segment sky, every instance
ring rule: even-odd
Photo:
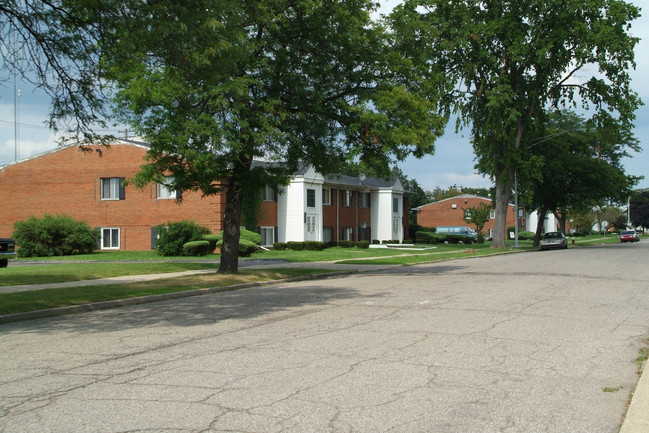
[[[56,147],[56,135],[45,126],[50,101],[43,92],[34,89],[27,84],[19,81],[17,87],[21,90],[17,105],[17,117],[14,110],[14,81],[0,83],[0,167],[17,159],[21,160]],[[435,146],[435,154],[421,159],[410,157],[398,165],[409,179],[415,179],[423,189],[432,191],[437,187],[445,189],[454,185],[465,187],[492,187],[492,181],[481,175],[474,169],[475,159],[469,136],[470,131],[466,130],[455,133],[455,125],[451,119],[444,135],[437,140]],[[631,72],[633,90],[649,105],[649,57],[649,8],[645,8],[646,14],[633,23],[631,34],[642,39],[636,48],[636,69]],[[649,106],[642,106],[637,112],[634,132],[643,150],[639,152],[630,151],[633,157],[625,159],[624,166],[627,174],[646,177],[638,184],[638,188],[649,188]],[[401,0],[383,0],[381,5],[380,13],[388,13]],[[632,0],[631,2],[641,7],[646,0]],[[120,136],[119,128],[105,132]],[[14,147],[16,130],[18,131],[18,145]],[[18,128],[14,128],[14,121],[17,118]]]

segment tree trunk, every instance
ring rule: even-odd
[[[543,232],[545,217],[548,211],[548,209],[546,208],[542,208],[538,213],[538,218],[535,236],[533,245],[534,247],[538,247],[540,243],[541,235],[542,237]]]
[[[242,193],[233,178],[229,177],[226,193],[226,202],[223,227],[223,243],[221,249],[221,255],[219,273],[238,273],[238,267],[239,245],[242,202]]]
[[[492,244],[492,248],[505,248],[507,222],[507,215],[508,207],[511,195],[511,191],[513,182],[513,173],[509,170],[502,174],[496,177],[496,189],[495,212],[495,218],[494,235]]]
[[[559,212],[561,213],[557,212],[554,213],[555,217],[559,223],[559,229],[565,236],[566,232],[566,212],[563,211]]]

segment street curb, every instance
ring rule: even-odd
[[[643,372],[637,384],[630,403],[621,428],[619,433],[644,433],[649,432],[649,411],[646,409],[649,408],[649,373],[647,372],[649,365],[645,364]]]
[[[62,307],[31,311],[27,312],[0,315],[0,324],[44,318],[102,310],[170,300],[204,295],[228,291],[271,285],[280,283],[324,279],[349,275],[359,272],[356,270],[347,270],[345,271],[337,271],[282,279],[232,285],[183,291],[154,295],[150,295],[116,300],[106,301]]]

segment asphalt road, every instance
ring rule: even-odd
[[[636,360],[640,348],[649,344],[649,242],[466,259],[339,278],[277,285],[62,317],[0,325],[0,432],[421,432],[584,432],[617,432],[630,395],[638,380]]]

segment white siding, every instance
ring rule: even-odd
[[[323,177],[311,168],[302,176],[298,176],[293,179],[290,184],[284,187],[283,192],[278,195],[278,239],[280,242],[297,241],[306,241],[307,229],[305,222],[305,217],[307,212],[311,215],[316,215],[317,226],[315,232],[316,240],[322,240],[322,189]],[[316,207],[307,209],[306,189],[315,189]]]
[[[295,179],[289,185],[285,186],[283,192],[278,195],[278,240],[281,242],[296,241],[304,241],[304,229],[305,193],[303,179]]]
[[[372,213],[371,238],[381,241],[394,239],[392,231],[393,222],[392,203],[393,193],[391,189],[380,189],[379,191],[373,192],[371,197],[372,203]],[[402,238],[396,238],[400,240]]]

